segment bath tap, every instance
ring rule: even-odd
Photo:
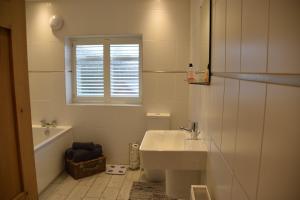
[[[40,121],[42,127],[48,127],[46,128],[52,127],[56,127],[57,125],[57,121],[55,120],[51,121],[53,122],[48,122],[44,119]]]
[[[188,128],[180,127],[181,130],[183,130],[187,131],[191,133],[191,139],[193,140],[197,140],[198,138],[199,133],[200,135],[200,131],[198,126],[198,122],[192,122],[191,124],[191,128]]]

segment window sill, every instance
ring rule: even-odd
[[[112,107],[141,107],[144,106],[140,103],[133,104],[129,104],[113,103],[115,104],[109,103],[68,103],[65,105],[70,106],[97,106]]]

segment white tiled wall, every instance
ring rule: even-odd
[[[268,85],[268,89],[266,108],[264,134],[264,142],[262,148],[262,154],[260,174],[260,179],[258,193],[258,200],[300,199],[299,187],[300,183],[300,174],[299,170],[300,168],[299,141],[300,125],[299,121],[300,117],[300,88],[293,87]]]
[[[85,141],[92,141],[103,144],[105,153],[109,162],[118,163],[128,163],[128,142],[140,142],[145,132],[145,112],[170,112],[172,117],[171,122],[172,129],[176,129],[180,126],[186,125],[188,116],[188,87],[185,81],[185,74],[165,74],[143,73],[142,91],[143,95],[143,105],[139,107],[89,106],[66,106],[65,101],[64,50],[64,37],[80,35],[100,35],[139,34],[143,35],[143,70],[184,70],[189,61],[190,41],[190,0],[89,0],[87,4],[86,0],[66,0],[62,1],[26,1],[28,55],[32,116],[33,123],[37,124],[43,117],[49,120],[57,119],[59,124],[72,124],[76,140]],[[63,17],[65,23],[63,29],[55,33],[50,30],[49,19],[54,13]]]
[[[240,64],[241,44],[241,25],[242,15],[241,17],[242,5],[241,7],[242,1],[240,0],[227,0],[227,8],[226,13],[227,11],[226,20],[226,71],[229,72],[240,72],[240,68],[241,62]]]
[[[268,67],[268,72],[273,73],[295,73],[300,74],[300,58],[299,60],[300,43],[299,39],[300,31],[299,20],[294,20],[300,18],[299,9],[300,5],[300,1],[290,0],[285,1],[277,0],[271,0],[270,9],[269,38],[269,42]]]
[[[238,129],[236,137],[236,144],[235,155],[234,168],[235,174],[238,179],[243,186],[249,199],[256,199],[256,190],[258,178],[260,155],[261,149],[263,128],[264,116],[265,99],[266,93],[266,88],[265,84],[252,82],[240,81],[240,89],[238,113]]]
[[[239,80],[227,79],[225,80],[224,99],[223,119],[222,130],[222,136],[221,151],[223,154],[225,159],[231,167],[232,168],[233,168],[235,159],[234,160],[235,148],[236,141],[237,125],[238,121],[239,91]]]
[[[225,53],[226,29],[225,30],[226,22],[226,0],[216,0],[214,1],[213,2],[213,14],[212,12],[213,18],[212,17],[213,22],[212,29],[213,30],[212,35],[213,35],[212,42],[212,64],[214,67],[214,71],[217,72],[221,72],[225,70],[225,57],[226,57]]]
[[[242,29],[241,42],[242,40],[241,49],[241,72],[252,72],[261,73],[266,72],[267,58],[267,53],[268,21],[268,16],[269,0],[242,0]]]
[[[199,120],[203,134],[208,138],[207,142],[210,148],[207,165],[207,184],[214,200],[276,200],[283,199],[296,200],[300,199],[299,187],[300,183],[300,127],[299,123],[300,115],[300,88],[217,77],[212,77],[211,86],[190,86],[189,102],[191,102],[189,110],[193,110],[189,118]],[[299,74],[300,66],[296,54],[299,55],[300,38],[295,36],[299,33],[300,21],[299,2],[292,0],[285,1],[275,0],[254,1],[250,0],[214,0],[213,53],[213,72],[219,72],[284,73]],[[226,26],[218,21],[223,21],[224,12],[226,16]],[[218,29],[221,32],[215,33]]]
[[[221,136],[222,128],[222,120],[223,106],[224,86],[224,78],[212,78],[212,83],[209,94],[209,103],[207,104],[209,112],[207,113],[208,127],[211,136],[214,141],[218,149],[222,148],[221,147],[221,140],[222,134]]]

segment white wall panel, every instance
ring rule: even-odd
[[[236,136],[237,130],[238,110],[239,88],[239,80],[229,79],[225,79],[224,103],[223,119],[222,134],[222,139],[221,150],[225,158],[229,165],[233,168],[235,151]]]
[[[267,102],[263,145],[262,154],[262,159],[258,197],[259,200],[273,200],[288,199],[293,200],[300,199],[300,193],[299,189],[300,181],[300,133],[300,125],[299,121],[300,117],[300,88],[274,85],[268,85]]]
[[[241,63],[240,59],[241,51],[241,27],[242,23],[241,22],[242,18],[241,16],[242,4],[242,0],[227,0],[226,31],[226,72],[240,72],[240,67]]]
[[[299,10],[300,6],[300,1],[294,0],[270,0],[270,20],[269,43],[268,66],[268,73],[300,73],[300,61],[299,57],[300,47],[300,14]]]
[[[242,39],[241,62],[241,72],[257,72],[261,73],[266,72],[267,60],[268,23],[268,0],[243,0],[242,7]]]
[[[238,120],[238,129],[236,141],[236,151],[234,165],[235,174],[242,186],[245,190],[250,200],[256,200],[256,192],[258,180],[262,140],[265,107],[266,85],[261,83],[250,82],[244,81],[240,81],[240,88]]]
[[[214,6],[213,23],[213,36],[212,41],[213,39],[212,60],[212,71],[215,72],[224,72],[225,70],[225,59],[226,31],[225,26],[226,28],[226,0],[215,0]]]

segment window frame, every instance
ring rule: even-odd
[[[72,102],[78,104],[76,103],[93,104],[101,104],[110,105],[108,104],[117,105],[115,104],[122,105],[140,105],[142,102],[142,54],[143,56],[142,49],[143,51],[142,44],[142,40],[141,36],[100,36],[96,37],[89,37],[71,38],[71,48],[72,86]],[[110,75],[110,45],[115,44],[139,44],[139,97],[111,97],[110,88],[111,90]],[[77,89],[76,51],[76,45],[85,45],[83,44],[98,45],[96,44],[103,45],[103,57],[104,91],[104,97],[86,97],[78,96]]]

